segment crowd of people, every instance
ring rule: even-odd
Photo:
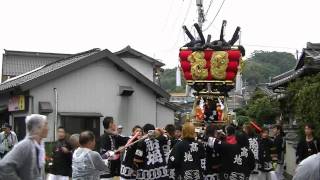
[[[163,128],[157,128],[151,124],[146,124],[142,127],[138,125],[133,127],[130,136],[124,136],[121,131],[123,127],[117,125],[112,117],[105,117],[103,121],[104,133],[101,137],[96,137],[92,131],[84,131],[79,134],[73,134],[69,137],[63,126],[57,129],[57,140],[52,148],[52,154],[46,155],[43,139],[47,137],[48,131],[48,124],[46,116],[34,114],[26,117],[26,137],[18,143],[15,135],[8,123],[3,126],[3,131],[0,135],[1,144],[0,179],[12,180],[21,179],[28,180],[45,179],[45,160],[48,160],[47,179],[52,180],[67,180],[71,178],[77,180],[94,180],[103,179],[108,180],[118,176],[123,180],[145,179],[152,180],[167,180],[171,179],[184,180],[236,180],[257,179],[262,180],[283,179],[284,167],[285,140],[281,125],[276,125],[271,128],[264,128],[259,132],[249,124],[245,124],[241,127],[233,125],[219,126],[215,124],[211,124],[203,128],[195,127],[193,123],[187,122],[182,126],[177,126],[169,124]],[[305,138],[300,141],[297,148],[297,158],[298,168],[294,180],[309,179],[305,177],[317,177],[313,173],[305,173],[312,168],[311,162],[319,159],[318,151],[319,143],[313,135],[314,127],[308,123],[305,127]],[[96,142],[98,138],[100,143],[97,150]]]

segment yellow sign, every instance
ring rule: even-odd
[[[8,110],[9,112],[16,111],[21,111],[25,110],[25,96],[21,95],[17,95],[19,96],[13,96],[9,99]]]

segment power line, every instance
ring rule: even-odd
[[[190,0],[189,3],[186,13],[183,20],[182,24],[183,26],[188,16],[190,9],[192,0]]]
[[[178,6],[182,6],[177,8],[178,10],[179,8],[179,10],[176,17],[173,22],[172,27],[171,25],[172,29],[174,29],[177,27],[173,26],[179,23],[177,23],[179,18],[182,13],[183,5],[184,5],[184,1],[182,1],[182,3]],[[170,30],[172,31],[174,30]]]
[[[209,11],[212,4],[213,0],[211,0],[209,4],[208,8],[204,16],[205,17],[206,17]]]
[[[203,32],[207,30],[208,30],[215,20],[223,6],[225,2],[225,0],[223,0],[223,1],[218,10],[215,16],[208,26],[208,27],[203,30]]]
[[[182,27],[184,24],[188,16],[191,6],[191,4],[192,0],[189,0],[189,4],[183,20],[182,24],[179,29],[178,35],[175,37],[177,37],[175,42],[169,50],[175,48],[176,48],[176,47],[178,44],[180,36],[182,32]]]
[[[168,24],[168,21],[170,16],[172,12],[173,6],[174,1],[171,1],[171,2],[168,14],[167,14],[164,26],[163,25],[162,31],[164,31]]]
[[[191,5],[192,0],[190,0],[188,6],[188,7],[183,20],[182,25],[178,27],[179,31],[177,35],[176,36],[175,35],[176,39],[174,42],[169,48],[162,50],[164,52],[172,51],[177,48],[175,47],[178,45],[179,39],[182,33],[182,26],[186,20],[186,16],[190,13],[189,12]],[[183,11],[184,10],[182,10],[185,3],[184,2],[186,1],[181,1],[182,3],[182,7],[178,8],[179,10],[180,11],[176,14],[178,14],[175,19],[173,23],[173,25],[179,24],[178,21],[179,17],[182,17],[179,15],[182,15]],[[178,28],[176,26],[172,26],[171,32],[174,32],[174,29]]]

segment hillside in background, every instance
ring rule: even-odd
[[[245,62],[245,66],[243,72],[243,80],[248,83],[248,85],[254,86],[260,83],[265,83],[269,82],[270,78],[283,73],[291,69],[293,69],[296,64],[296,60],[293,54],[285,52],[280,52],[272,51],[274,52],[259,51],[255,51]]]
[[[268,83],[270,78],[283,73],[293,68],[296,64],[296,60],[293,54],[285,52],[280,52],[272,51],[274,52],[260,51],[255,51],[245,62],[245,66],[243,72],[243,80],[251,86],[255,86],[260,83]],[[185,88],[185,84],[184,79],[182,73],[181,75],[182,83],[182,87],[176,87],[176,68],[171,69],[166,69],[161,73],[161,77],[160,83],[162,88],[163,88],[169,92],[184,92]]]

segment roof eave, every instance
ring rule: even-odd
[[[123,49],[114,53],[115,55],[116,53],[116,55],[121,57],[123,54],[128,53],[133,55],[137,57],[139,57],[157,66],[161,67],[165,65],[165,64],[155,59],[140,52],[134,49],[129,46],[128,46]]]
[[[281,79],[285,77],[289,76],[293,74],[295,70],[293,69],[292,69],[288,71],[276,76],[271,78],[272,83],[273,82]]]
[[[268,87],[274,89],[281,86],[286,86],[293,80],[301,76],[305,76],[303,75],[310,73],[311,70],[311,73],[318,72],[320,72],[320,65],[316,64],[314,65],[306,65],[304,66],[300,69],[294,72],[294,73],[287,77],[282,79],[280,79],[274,82],[268,83]]]
[[[157,103],[161,104],[162,105],[175,111],[175,112],[181,110],[182,110],[182,108],[173,103],[169,102],[168,100],[162,99],[157,99]]]

